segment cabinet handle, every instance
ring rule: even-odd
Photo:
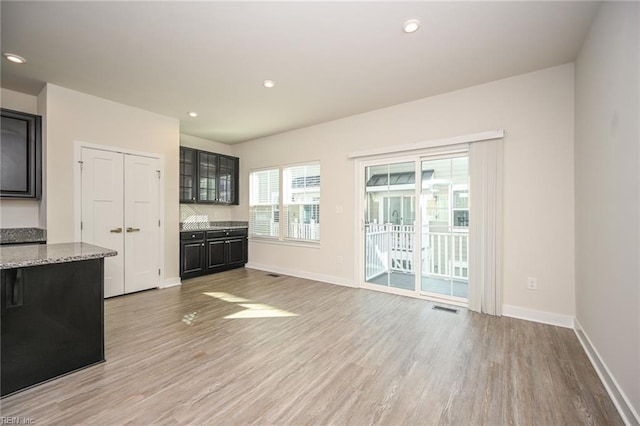
[[[110,230],[111,233],[122,233],[122,228],[115,228]]]
[[[130,233],[133,232],[139,232],[140,230],[140,228],[137,228],[127,227],[126,232]]]
[[[205,245],[205,243],[202,243],[201,246],[204,247]]]
[[[8,308],[22,306],[23,302],[23,293],[22,270],[23,269],[19,268],[18,269],[8,270],[2,276],[5,289],[5,307]]]

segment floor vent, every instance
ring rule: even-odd
[[[268,273],[267,276],[274,277],[280,277],[281,275],[273,273]]]
[[[438,305],[434,305],[432,308],[432,309],[437,310],[439,310],[457,314],[458,312],[458,310],[450,307],[447,307]]]

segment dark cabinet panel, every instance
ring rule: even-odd
[[[238,158],[188,148],[180,147],[180,203],[237,204],[239,200],[239,162]]]
[[[41,132],[41,116],[3,109],[1,114],[0,161],[0,198],[30,198],[37,199],[41,197],[41,177],[42,173],[41,164],[42,151]]]
[[[218,268],[225,267],[227,263],[226,258],[225,245],[225,241],[221,239],[215,240],[207,240],[207,269],[213,269]]]
[[[227,262],[229,265],[244,264],[247,262],[247,238],[240,238],[238,239],[231,239],[226,242],[228,255],[227,258]]]
[[[1,298],[0,344],[1,360],[0,371],[0,387],[2,396],[98,362],[104,361],[103,292],[103,258],[83,261],[1,270]]]
[[[203,240],[196,241],[182,242],[181,245],[181,268],[180,270],[181,276],[189,274],[197,274],[204,271],[205,248],[205,244]]]

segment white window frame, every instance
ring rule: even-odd
[[[288,218],[285,217],[288,213],[287,207],[297,205],[296,203],[285,203],[285,195],[289,194],[290,189],[285,187],[285,169],[302,166],[317,164],[320,168],[320,176],[322,173],[322,168],[320,160],[313,160],[298,163],[288,164],[249,170],[249,213],[250,217],[254,206],[251,202],[252,197],[251,190],[251,175],[256,172],[271,170],[278,170],[279,187],[279,200],[278,209],[279,213],[278,230],[278,236],[253,235],[253,229],[250,229],[250,239],[261,242],[283,244],[288,244],[310,246],[319,246],[321,239],[318,231],[318,239],[307,239],[291,237],[287,236],[287,231]],[[322,198],[320,194],[320,201],[317,203],[319,215],[321,208]],[[319,192],[322,193],[322,179],[320,179],[320,185]]]

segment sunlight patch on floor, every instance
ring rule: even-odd
[[[217,298],[223,300],[227,302],[233,303],[250,302],[250,300],[224,292],[206,292],[202,294],[204,294],[211,297]]]
[[[226,319],[257,318],[293,317],[299,315],[288,311],[276,308],[266,304],[258,303],[254,303],[250,300],[227,293],[221,292],[206,292],[202,294],[231,303],[235,303],[239,306],[245,308],[241,311],[235,313],[224,317]],[[192,323],[185,321],[186,315],[185,315],[184,322],[190,325]]]

